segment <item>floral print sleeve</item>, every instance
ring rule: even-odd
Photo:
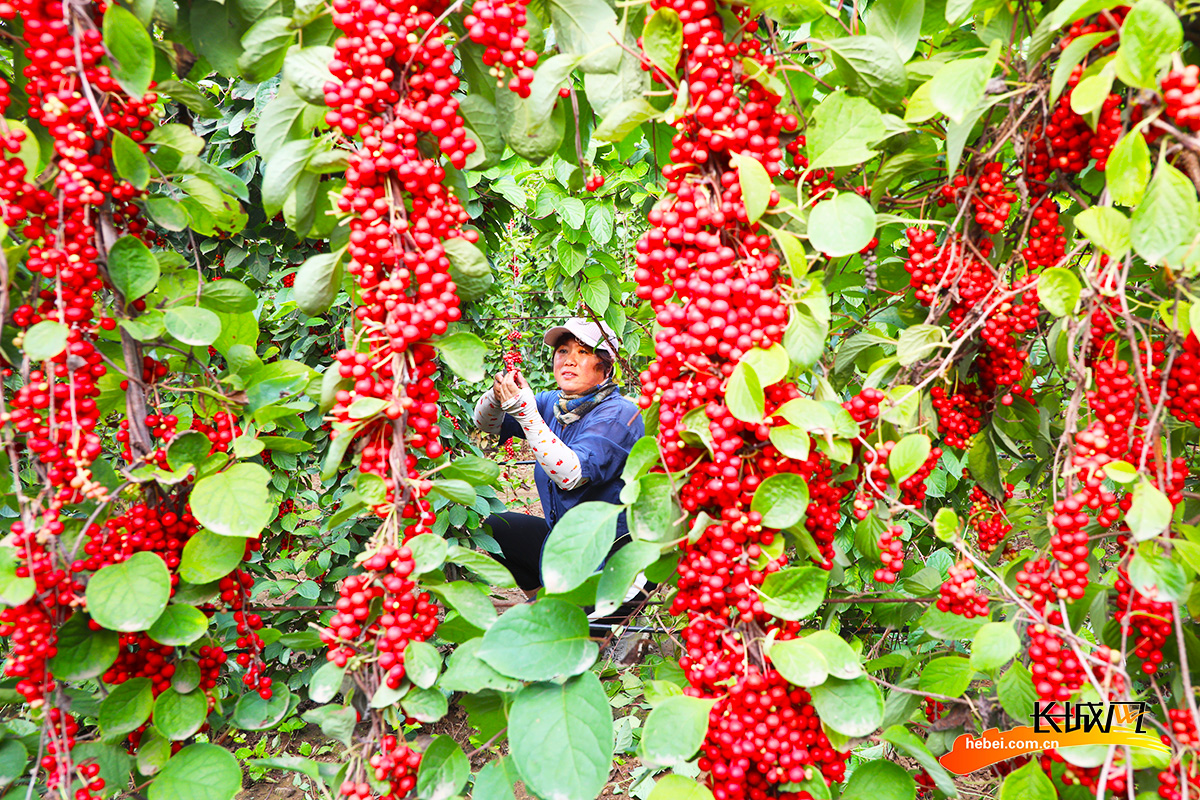
[[[525,388],[521,393],[503,405],[503,409],[516,419],[524,431],[536,459],[554,483],[562,489],[575,489],[585,481],[579,457],[573,450],[551,431],[538,410],[532,390]]]
[[[492,389],[488,389],[480,398],[474,410],[474,423],[477,428],[486,433],[493,434],[499,434],[502,426],[505,413],[499,404]]]

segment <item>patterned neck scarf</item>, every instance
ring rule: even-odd
[[[559,391],[559,396],[553,407],[554,416],[564,427],[580,419],[614,392],[620,394],[620,390],[610,376],[605,381],[583,394],[569,394]]]

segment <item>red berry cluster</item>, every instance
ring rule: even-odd
[[[1165,402],[1167,410],[1178,420],[1200,426],[1200,341],[1195,332],[1190,332],[1183,342],[1181,347],[1176,349],[1174,359],[1170,365],[1170,370],[1164,374],[1163,366],[1168,359],[1166,342],[1153,341],[1151,356],[1155,369],[1150,377],[1151,385],[1157,387],[1165,385]]]
[[[804,782],[819,774],[832,781],[843,780],[845,772],[845,756],[833,747],[824,731],[807,691],[790,685],[775,670],[761,671],[752,665],[744,677],[737,681],[715,705],[709,714],[709,736],[702,747],[698,767],[711,775],[715,800],[776,797],[782,800],[802,800],[808,792],[786,789],[786,785]]]
[[[988,599],[977,592],[977,573],[972,563],[967,559],[962,559],[948,569],[948,578],[940,587],[938,600],[936,606],[941,611],[956,614],[968,619],[978,616],[986,618],[989,613]]]
[[[1004,515],[1004,507],[979,486],[974,486],[970,495],[971,505],[968,515],[968,525],[977,532],[976,543],[982,553],[991,554],[1013,529],[1013,525],[1009,523]],[[1005,484],[1005,500],[1012,499],[1015,488],[1013,484]],[[1015,553],[1015,549],[1011,542],[1005,548],[1005,555]]]
[[[904,529],[896,525],[888,525],[876,543],[884,566],[874,571],[874,579],[879,582],[887,584],[894,584],[904,565],[903,548],[903,542],[900,538]]]
[[[1135,655],[1142,660],[1142,671],[1148,675],[1156,674],[1163,661],[1162,649],[1168,637],[1174,632],[1172,603],[1156,600],[1157,593],[1152,586],[1144,593],[1131,586],[1126,568],[1122,567],[1118,572],[1118,578],[1114,585],[1117,594],[1114,618],[1121,626],[1124,634],[1132,637]]]
[[[703,511],[713,520],[683,550],[673,611],[687,614],[685,670],[692,696],[720,698],[714,707],[700,763],[717,800],[801,796],[782,785],[820,775],[828,782],[844,777],[844,754],[830,747],[805,691],[790,686],[772,667],[746,663],[747,634],[769,632],[792,637],[794,626],[773,618],[763,608],[756,587],[786,560],[767,558],[764,551],[781,533],[765,527],[749,506],[756,489],[774,474],[793,473],[806,479],[811,493],[806,525],[829,567],[845,488],[835,483],[828,457],[814,446],[805,461],[787,456],[771,443],[771,429],[788,423],[778,409],[802,396],[797,386],[784,380],[764,387],[766,413],[760,422],[738,419],[725,403],[726,383],[747,351],[781,342],[788,318],[785,283],[769,231],[749,220],[733,156],[756,159],[772,177],[784,172],[785,147],[780,134],[797,129],[797,119],[778,110],[781,98],[745,71],[728,69],[731,62],[755,62],[764,70],[774,70],[775,61],[752,36],[759,24],[748,17],[741,32],[726,32],[713,0],[652,0],[651,9],[671,8],[680,16],[683,45],[677,73],[669,76],[642,58],[653,79],[672,88],[688,83],[689,107],[677,123],[664,173],[666,193],[648,213],[649,229],[636,244],[638,298],[649,301],[656,315],[655,358],[641,374],[641,407],[659,406],[659,445],[668,471],[689,476],[679,492],[682,508],[693,517]],[[794,166],[799,163],[798,145],[788,145]],[[704,435],[696,437],[698,413]]]
[[[354,311],[359,330],[351,346],[336,353],[340,375],[353,381],[352,388],[336,393],[333,437],[356,436],[362,440],[360,470],[384,477],[388,500],[375,508],[382,517],[395,510],[413,522],[404,529],[405,538],[425,531],[434,519],[424,495],[430,484],[419,479],[415,461],[420,450],[433,459],[442,453],[436,391],[432,376],[438,370],[435,349],[426,342],[460,318],[459,303],[443,242],[454,237],[476,242],[478,233],[460,229],[470,217],[448,187],[438,152],[460,170],[476,145],[467,135],[455,95],[461,84],[454,72],[455,54],[447,44],[448,29],[438,22],[441,5],[415,6],[390,0],[336,0],[333,22],[341,30],[330,69],[336,80],[325,84],[326,120],[346,136],[360,139],[346,172],[347,184],[338,202],[340,210],[351,214],[348,270],[358,283],[363,301]],[[385,401],[379,412],[365,419],[350,416],[349,408],[364,397]],[[503,27],[493,12],[497,32]]]
[[[1012,205],[1017,201],[1017,194],[1006,187],[1004,181],[1004,165],[999,162],[988,162],[984,166],[977,180],[978,191],[971,195],[975,222],[987,233],[996,234],[1001,232],[1009,217]],[[958,203],[960,191],[969,186],[970,180],[966,174],[959,174],[948,184],[941,188],[937,202],[939,207]]]
[[[938,416],[938,431],[943,443],[947,446],[965,450],[971,447],[971,437],[981,429],[986,404],[989,400],[975,383],[965,382],[958,385],[957,391],[950,395],[943,386],[935,386],[931,388],[930,393],[933,406]]]
[[[498,87],[503,85],[504,69],[508,69],[512,76],[507,88],[523,98],[529,97],[538,57],[537,53],[526,48],[530,37],[526,27],[526,10],[529,0],[474,0],[471,13],[464,18],[464,26],[471,41],[485,46],[482,59],[485,66],[491,67],[491,74],[496,77]]]
[[[438,623],[438,606],[427,593],[416,591],[416,584],[410,578],[415,565],[410,548],[386,545],[362,562],[367,572],[346,578],[342,585],[335,615],[330,619],[329,626],[321,631],[321,639],[329,648],[326,658],[344,667],[352,657],[371,651],[386,674],[386,684],[396,690],[405,676],[404,651],[410,641],[424,641],[433,635]],[[371,604],[377,599],[382,602],[378,617],[372,614]]]
[[[1180,127],[1194,131],[1200,130],[1200,66],[1188,65],[1180,69],[1172,69],[1162,81],[1163,96],[1166,114],[1176,122]]]
[[[507,370],[513,370],[524,361],[523,357],[520,351],[514,346],[505,352],[503,356],[503,362]],[[510,342],[519,342],[523,336],[523,332],[514,330],[505,337]]]

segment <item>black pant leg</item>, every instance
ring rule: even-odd
[[[544,518],[516,512],[502,512],[488,517],[486,521],[504,556],[496,558],[510,570],[520,589],[533,590],[541,587],[540,563],[542,548],[549,534],[549,526]]]

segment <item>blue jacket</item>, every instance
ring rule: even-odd
[[[644,434],[644,425],[638,405],[620,394],[619,388],[579,420],[565,427],[555,418],[552,409],[560,394],[557,390],[541,392],[535,396],[536,407],[551,431],[573,450],[580,460],[582,475],[586,481],[573,490],[565,490],[551,482],[541,464],[534,464],[535,482],[548,525],[552,529],[567,510],[582,502],[597,501],[620,504],[619,496],[624,484],[620,477],[631,448]],[[511,415],[506,414],[500,430],[500,442],[506,441],[511,437],[526,438],[523,429]],[[625,514],[621,513],[618,518],[617,537],[625,535],[628,530]]]

